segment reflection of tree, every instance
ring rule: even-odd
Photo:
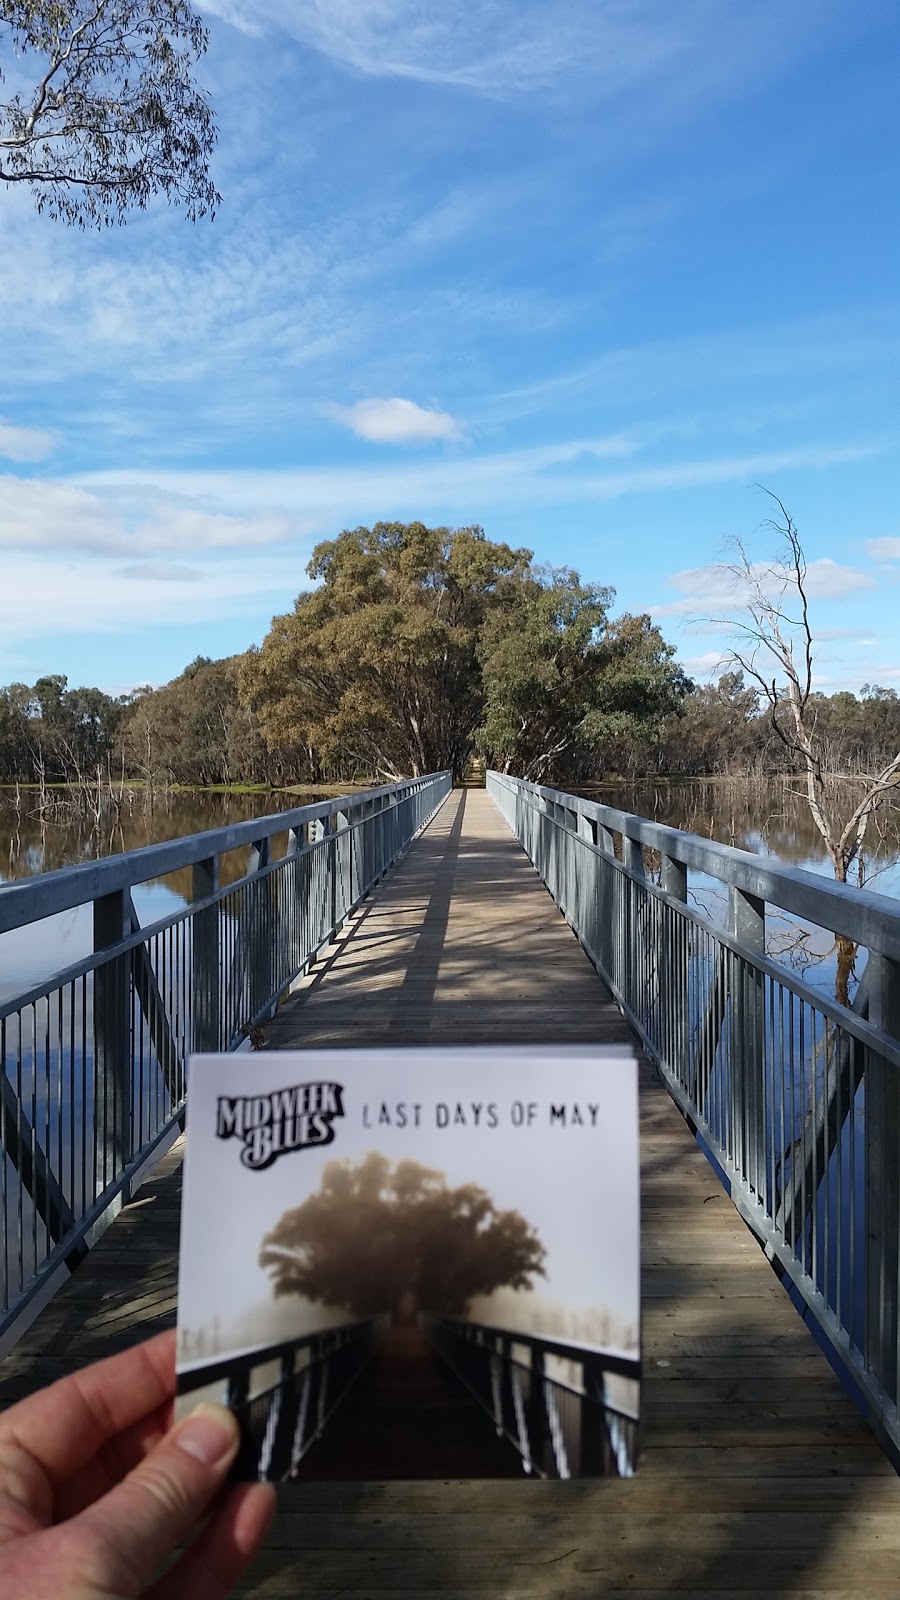
[[[497,1211],[488,1193],[473,1182],[449,1189],[443,1175],[409,1159],[392,1164],[382,1154],[371,1152],[356,1165],[346,1160],[332,1160],[325,1166],[319,1190],[298,1207],[285,1213],[261,1246],[260,1264],[271,1271],[275,1295],[298,1294],[361,1316],[388,1309],[409,1316],[418,1305],[444,1314],[463,1314],[473,1296],[487,1294],[501,1286],[527,1290],[534,1275],[544,1276],[545,1249],[527,1221],[516,1211]]]

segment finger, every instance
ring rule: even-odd
[[[204,1600],[219,1600],[228,1595],[262,1542],[275,1510],[276,1498],[274,1487],[266,1484],[242,1484],[234,1487],[191,1548],[147,1594],[146,1600],[195,1600],[198,1595]]]
[[[0,1446],[7,1441],[27,1453],[40,1465],[54,1484],[65,1480],[94,1457],[106,1441],[162,1407],[175,1392],[175,1333],[170,1331],[64,1378],[7,1410],[0,1418]]]
[[[99,1552],[98,1585],[106,1584],[114,1593],[141,1594],[163,1561],[185,1542],[220,1490],[238,1451],[239,1431],[235,1417],[222,1406],[201,1404],[156,1447],[121,1483],[65,1526],[93,1539]]]
[[[53,1499],[53,1520],[59,1522],[75,1516],[118,1484],[170,1432],[172,1424],[172,1406],[168,1403],[123,1431],[101,1447],[96,1456],[66,1481],[58,1483]]]

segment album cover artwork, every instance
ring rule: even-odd
[[[261,1480],[629,1476],[637,1459],[640,1388],[639,1193],[636,1060],[626,1047],[431,1049],[279,1052],[195,1057],[190,1061],[178,1308],[178,1411],[210,1397],[230,1405],[242,1425],[238,1476]]]

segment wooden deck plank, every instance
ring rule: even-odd
[[[280,1515],[242,1593],[314,1600],[440,1594],[444,1600],[639,1597],[790,1594],[796,1600],[854,1600],[896,1592],[900,1561],[900,1482],[846,1396],[651,1068],[641,1078],[643,1340],[645,1370],[643,1459],[636,1479],[573,1482],[300,1483],[283,1489]],[[628,1037],[618,1011],[486,795],[453,796],[425,834],[352,919],[266,1032],[271,1048],[391,1043],[598,1042]],[[6,1403],[101,1354],[124,1347],[174,1320],[180,1186],[176,1148],[0,1368],[0,1401]]]

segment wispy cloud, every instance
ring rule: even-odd
[[[701,457],[685,461],[639,464],[613,469],[607,463],[635,456],[640,446],[627,432],[497,452],[462,451],[401,464],[337,465],[319,468],[226,470],[122,469],[80,475],[72,484],[47,484],[48,503],[51,511],[59,495],[64,508],[70,493],[81,512],[76,525],[86,548],[100,548],[100,535],[90,518],[96,516],[97,498],[106,507],[103,538],[112,538],[116,551],[123,548],[122,525],[132,529],[130,552],[219,547],[272,543],[384,517],[435,515],[446,521],[469,522],[498,507],[520,509],[543,505],[578,505],[729,483],[750,484],[764,475],[812,468],[817,470],[869,458],[876,450],[869,446],[812,446],[751,456]],[[822,586],[835,563],[811,563]],[[53,511],[55,529],[64,528],[64,510]],[[118,518],[113,536],[108,531],[109,518]],[[691,609],[676,602],[677,612]]]
[[[395,444],[418,444],[442,440],[459,440],[462,436],[461,426],[448,412],[425,408],[408,399],[371,397],[347,406],[331,403],[324,407],[325,414],[363,439],[373,442]]]
[[[872,559],[880,561],[900,561],[900,537],[881,537],[864,541],[864,547],[867,553]]]
[[[43,460],[52,453],[55,447],[55,436],[48,431],[14,425],[0,419],[0,457],[17,462],[26,462]]]
[[[147,562],[124,566],[118,569],[115,575],[134,581],[143,582],[195,583],[201,581],[204,575],[202,570],[177,563]]]
[[[204,9],[248,32],[267,27],[281,29],[334,62],[361,75],[441,85],[502,98],[540,93],[568,77],[588,79],[594,102],[628,104],[640,90],[665,76],[681,86],[680,97],[685,103],[743,67],[744,83],[755,65],[780,52],[762,49],[776,35],[781,55],[789,53],[801,31],[773,0],[760,0],[751,28],[738,11],[725,14],[712,0],[682,0],[677,9],[653,0],[598,4],[593,0],[557,0],[551,9],[539,0],[483,0],[475,7],[463,0],[208,0]]]

